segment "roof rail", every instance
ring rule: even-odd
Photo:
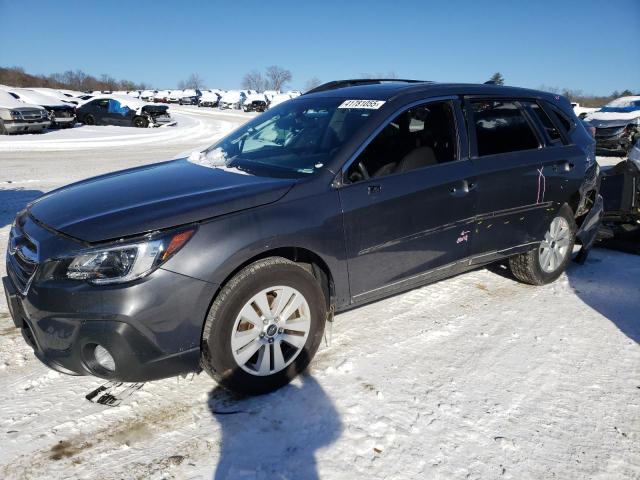
[[[424,80],[406,79],[397,79],[391,78],[387,79],[383,78],[376,78],[372,79],[360,79],[338,80],[327,82],[304,93],[305,95],[308,94],[348,87],[362,85],[369,85],[387,83],[432,83]]]

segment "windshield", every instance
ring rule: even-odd
[[[256,175],[300,177],[311,174],[322,168],[331,156],[362,126],[375,110],[355,108],[339,108],[345,99],[339,98],[317,98],[288,101],[269,110],[226,137],[203,153],[204,157],[210,159],[214,162],[211,166],[234,167]]]

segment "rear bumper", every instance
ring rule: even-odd
[[[25,342],[32,347],[37,358],[54,370],[71,375],[92,375],[115,381],[140,382],[169,377],[199,370],[200,342],[202,327],[215,286],[192,278],[159,269],[140,282],[113,288],[96,287],[85,283],[51,282],[47,285],[33,284],[26,295],[21,295],[7,276],[2,279],[10,313],[17,328],[21,329]],[[115,360],[115,371],[104,370],[96,362],[92,352],[97,344],[105,347]]]

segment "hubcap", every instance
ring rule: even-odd
[[[294,288],[283,286],[274,286],[261,291],[252,297],[242,308],[235,321],[231,336],[231,346],[234,359],[243,370],[253,375],[262,376],[274,374],[284,369],[297,358],[305,344],[310,330],[310,308],[304,296]]]
[[[539,247],[539,260],[542,270],[548,273],[552,273],[558,269],[564,261],[569,252],[569,247],[571,243],[571,233],[569,225],[565,218],[558,216],[553,219],[549,229]]]

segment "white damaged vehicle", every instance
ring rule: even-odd
[[[15,133],[28,133],[33,132],[40,133],[50,125],[49,114],[45,109],[37,105],[33,105],[25,103],[17,99],[4,90],[0,90],[0,134],[5,135]]]
[[[615,99],[597,111],[586,116],[584,120],[595,128],[596,148],[597,153],[627,154],[640,137],[640,96],[628,96]]]
[[[60,100],[52,96],[34,90],[23,88],[9,88],[8,93],[16,99],[33,105],[37,105],[47,110],[51,124],[50,127],[55,128],[69,128],[74,126],[76,122],[76,118],[73,104]]]

